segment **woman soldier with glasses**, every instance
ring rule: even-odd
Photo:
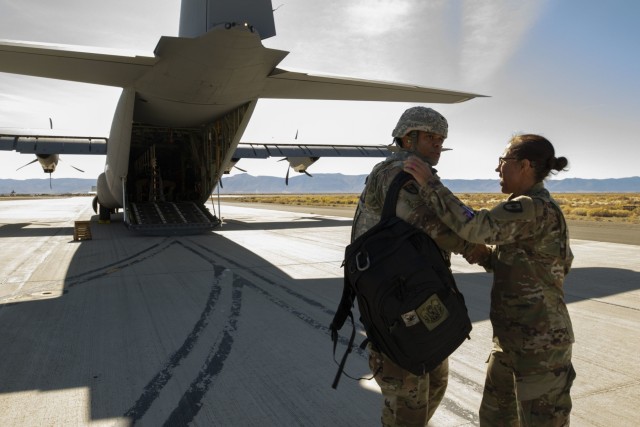
[[[404,162],[404,170],[412,174],[421,186],[420,195],[432,208],[441,220],[465,240],[495,246],[480,264],[494,274],[491,296],[490,318],[492,323],[494,347],[489,358],[480,415],[480,426],[568,426],[571,407],[570,389],[576,374],[570,361],[574,335],[562,288],[573,258],[566,224],[562,211],[542,184],[550,172],[564,170],[568,163],[565,157],[556,158],[553,146],[547,139],[538,135],[526,134],[513,136],[495,170],[499,173],[502,192],[510,195],[508,199],[490,210],[483,209],[475,211],[467,207],[449,191],[420,159],[413,157]]]

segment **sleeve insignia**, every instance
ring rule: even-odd
[[[519,201],[508,201],[510,202],[503,203],[503,209],[507,211],[507,212],[516,213],[522,213],[523,211],[523,207],[521,202]]]
[[[415,195],[419,193],[419,189],[416,184],[415,182],[411,182],[406,185],[402,188],[405,190],[409,193]]]

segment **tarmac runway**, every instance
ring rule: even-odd
[[[342,291],[342,255],[350,233],[350,219],[327,214],[268,210],[222,204],[223,227],[205,235],[177,237],[145,237],[129,232],[115,214],[111,224],[99,224],[90,207],[91,198],[0,201],[0,425],[15,426],[67,425],[232,426],[379,426],[381,397],[374,381],[342,379],[336,391],[330,387],[336,371],[328,328]],[[640,401],[640,245],[572,239],[572,247],[576,258],[565,289],[577,339],[573,359],[578,376],[572,390],[573,401],[572,426],[637,426]],[[482,392],[486,359],[492,344],[488,315],[491,275],[455,256],[452,266],[459,286],[465,296],[473,323],[471,337],[450,358],[451,377],[445,399],[430,426],[478,426],[477,412]],[[355,351],[350,357],[346,369],[353,376],[369,375],[365,352]],[[74,221],[91,219],[92,240],[73,242]],[[337,355],[341,355],[350,330],[345,325]]]
[[[640,245],[640,224],[636,224],[612,222],[579,220],[569,220],[568,223],[571,233],[572,238],[583,240],[592,240],[604,242]],[[263,203],[240,203],[227,200],[224,205],[273,210],[285,210],[291,212],[305,213],[334,216],[349,218],[353,218],[356,207],[327,207],[286,205]]]

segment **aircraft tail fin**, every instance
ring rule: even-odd
[[[275,27],[272,4],[271,0],[182,0],[181,7],[179,33],[179,37],[197,37],[204,34],[212,28],[221,24],[247,25],[253,27],[260,35],[261,39],[265,39],[275,35]]]

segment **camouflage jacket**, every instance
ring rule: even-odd
[[[411,180],[400,192],[396,208],[396,215],[411,224],[421,229],[432,238],[443,252],[445,259],[449,264],[450,252],[465,254],[476,246],[462,239],[439,219],[424,200],[420,197],[418,184]],[[361,195],[355,214],[352,231],[352,241],[364,233],[379,222],[386,194],[392,181],[398,173],[402,171],[403,160],[413,153],[401,150],[375,166],[367,179],[366,186]]]
[[[538,183],[524,195],[517,197],[512,196],[492,209],[473,211],[464,205],[436,178],[428,181],[420,191],[421,197],[431,205],[439,217],[462,237],[472,242],[496,245],[486,269],[494,271],[490,313],[495,343],[505,351],[528,352],[542,352],[569,345],[575,341],[568,311],[564,301],[563,284],[565,275],[569,272],[573,257],[569,244],[568,230],[562,212],[542,183]]]

